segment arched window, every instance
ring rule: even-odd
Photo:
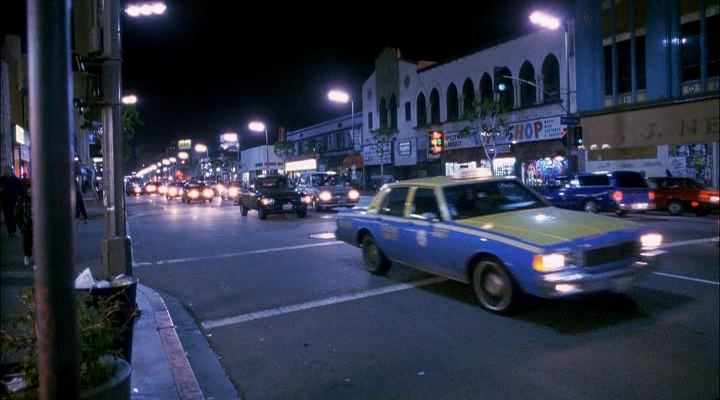
[[[481,78],[480,85],[480,98],[481,102],[489,101],[493,101],[493,86],[492,79],[488,73],[484,73]]]
[[[433,89],[431,92],[430,97],[431,121],[430,119],[431,124],[440,124],[440,106],[439,93],[437,89]]]
[[[458,94],[456,86],[452,83],[448,86],[446,103],[447,111],[447,121],[453,121],[459,119],[459,109]]]
[[[525,107],[534,105],[537,99],[535,81],[535,74],[534,69],[531,63],[525,60],[520,69],[519,76],[520,80],[520,98],[521,106]],[[529,83],[526,82],[533,82]]]
[[[386,128],[388,125],[388,111],[386,101],[384,97],[382,97],[380,101],[379,107],[380,111],[380,118],[379,125],[380,123],[380,128]]]
[[[398,110],[397,102],[395,94],[392,94],[390,98],[389,104],[390,110],[390,125],[391,129],[396,130],[397,130],[398,125],[397,120],[397,108]]]
[[[497,85],[500,98],[500,102],[505,108],[505,109],[509,110],[514,108],[514,90],[511,72],[508,67],[503,67],[498,71],[497,76],[495,84]]]
[[[558,59],[550,52],[545,58],[542,66],[543,84],[543,88],[545,92],[544,103],[561,101],[560,94],[560,76]]]
[[[423,93],[420,93],[417,98],[416,103],[417,126],[423,126],[427,125],[427,114],[426,99]]]
[[[473,82],[469,77],[464,82],[462,91],[463,93],[463,109],[465,114],[471,112],[474,104],[475,98],[475,94]]]

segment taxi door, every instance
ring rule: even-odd
[[[447,253],[449,236],[447,231],[443,232],[435,225],[440,222],[441,214],[436,194],[432,188],[413,188],[409,200],[404,228],[401,233],[401,240],[407,244],[407,263],[429,272],[444,275],[455,275],[452,266],[452,256]]]
[[[410,250],[402,239],[400,234],[402,228],[405,223],[404,215],[409,191],[409,187],[392,187],[389,192],[384,197],[380,205],[378,212],[379,236],[377,239],[378,246],[389,259],[407,263],[407,257]]]

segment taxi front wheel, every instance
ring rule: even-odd
[[[479,301],[483,307],[491,311],[499,313],[508,313],[516,303],[517,291],[511,278],[507,271],[501,266],[499,262],[491,259],[479,261],[474,270],[472,282],[474,291]]]
[[[362,245],[362,254],[365,265],[368,271],[374,274],[384,274],[390,267],[390,262],[376,245],[372,237],[368,235],[363,238]]]

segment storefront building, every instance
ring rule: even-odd
[[[276,154],[274,150],[274,146],[268,146],[262,145],[241,151],[241,166],[240,170],[242,182],[246,184],[258,176],[277,172],[284,173],[284,168],[282,160]]]
[[[585,169],[591,171],[626,169],[643,172],[648,177],[669,175],[694,178],[705,187],[718,187],[718,142],[720,135],[720,103],[719,98],[720,56],[720,0],[685,0],[653,3],[653,7],[648,7],[648,2],[639,0],[617,1],[585,0],[577,4],[576,17],[584,16],[586,23],[578,27],[576,38],[578,65],[578,102],[584,135]]]

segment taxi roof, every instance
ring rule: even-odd
[[[389,184],[390,187],[403,186],[419,186],[436,188],[478,182],[488,182],[515,179],[515,176],[494,176],[484,177],[462,178],[458,178],[450,176],[438,176],[436,177],[420,178],[402,181]]]

